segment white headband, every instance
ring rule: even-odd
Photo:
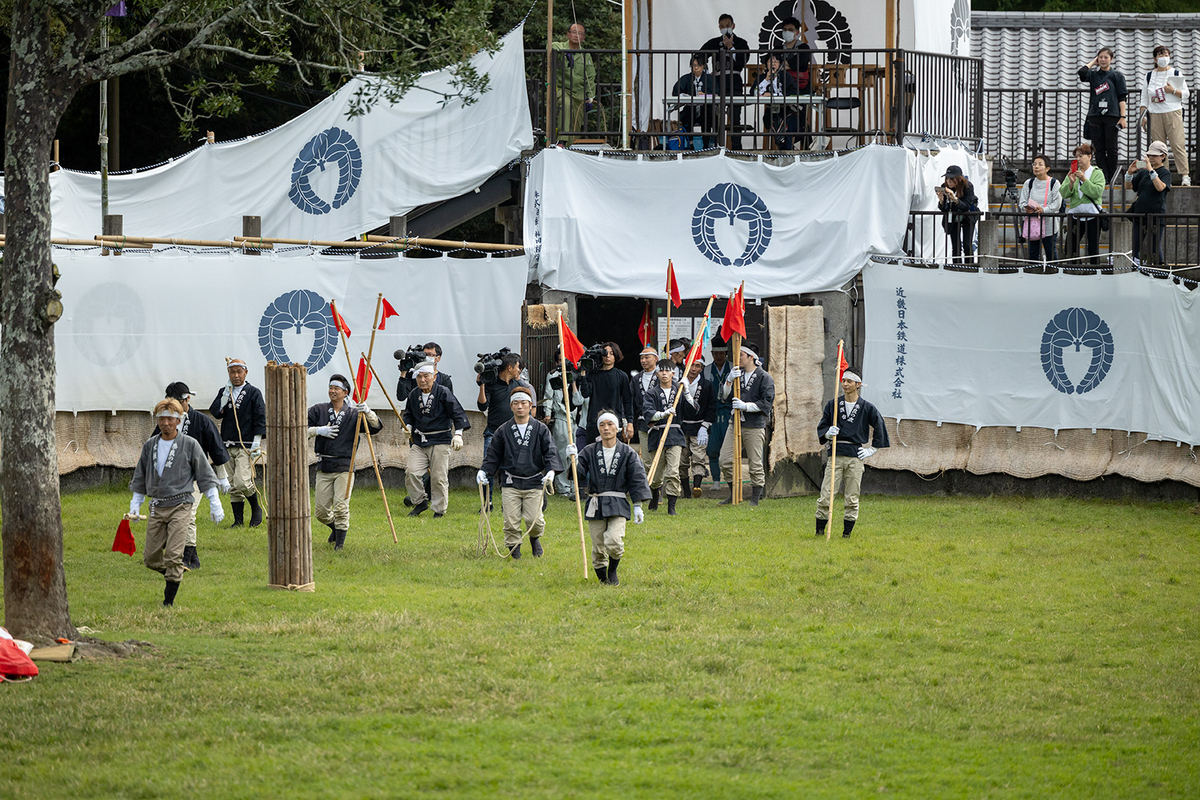
[[[413,369],[412,373],[414,377],[422,373],[436,373],[436,367],[431,363],[425,362]]]
[[[670,355],[675,353],[682,352],[686,349],[686,345],[680,344],[668,351]]]
[[[343,389],[344,391],[349,392],[350,388],[349,383],[340,379],[331,379],[329,385],[332,386],[336,386]]]
[[[168,409],[164,409],[155,415],[156,418],[169,417],[171,418],[182,419],[182,415],[180,413],[172,411]]]
[[[640,354],[641,355],[649,354],[657,356],[657,350],[653,346],[647,345],[643,349]]]
[[[759,357],[750,347],[743,345],[740,350],[748,354],[754,359],[758,361]]]
[[[843,371],[843,380],[848,379],[862,384],[862,379],[859,375],[849,370]]]
[[[533,401],[532,394],[524,387],[519,386],[513,389],[510,395],[510,406],[517,400],[525,400],[532,403]]]
[[[227,368],[237,367],[246,368],[246,362],[241,359],[236,358],[230,359],[227,363]]]
[[[601,422],[608,420],[612,422],[616,426],[620,427],[620,423],[616,415],[610,412],[606,412],[599,415],[597,419],[597,425]]]

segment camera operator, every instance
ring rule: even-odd
[[[437,368],[443,353],[442,347],[436,342],[430,341],[424,345],[423,349],[427,360],[431,360],[435,368],[435,383],[444,387],[453,394],[453,383],[450,374],[441,372]]]
[[[479,390],[477,401],[478,410],[487,414],[487,421],[483,436],[483,450],[486,455],[495,432],[499,427],[514,418],[510,402],[511,389],[519,384],[534,388],[519,378],[525,365],[521,356],[505,348],[495,354],[481,354],[476,367]],[[495,475],[490,482],[489,499],[495,488]]]
[[[549,427],[563,468],[554,480],[555,490],[560,496],[574,501],[574,494],[566,449],[574,441],[567,404],[570,393],[570,387],[573,377],[569,371],[566,377],[562,376],[560,347],[556,346],[554,356],[553,365],[547,375],[543,394],[542,411],[545,424]],[[571,402],[571,410],[578,408],[578,404]]]
[[[415,368],[417,387],[407,396],[403,417],[405,425],[409,428],[411,441],[406,468],[406,485],[409,503],[413,507],[408,516],[418,516],[430,507],[431,497],[435,518],[444,516],[448,505],[448,479],[450,451],[463,449],[463,432],[471,426],[464,411],[453,393],[444,386],[436,384],[436,366],[431,360]],[[431,490],[424,489],[423,476],[430,475]]]
[[[590,401],[585,428],[586,442],[595,442],[600,435],[596,420],[603,409],[615,409],[617,414],[622,415],[618,431],[626,442],[632,438],[634,417],[631,392],[628,377],[621,371],[614,369],[615,364],[622,360],[623,356],[619,346],[614,342],[605,342],[589,348],[580,364],[579,378],[577,384],[580,394]],[[593,369],[585,369],[585,364]]]

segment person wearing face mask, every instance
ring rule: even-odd
[[[696,97],[716,95],[716,85],[712,76],[706,72],[706,59],[701,55],[694,55],[691,59],[691,67],[690,72],[679,77],[672,90],[672,94],[681,98],[685,96]],[[697,124],[705,132],[711,133],[715,130],[712,104],[681,105],[678,117],[681,128],[690,132]],[[715,146],[715,136],[703,136],[703,143],[705,147]]]
[[[1171,66],[1171,52],[1169,47],[1160,44],[1153,49],[1155,68],[1146,74],[1145,85],[1142,90],[1140,107],[1141,123],[1147,129],[1150,141],[1169,143],[1175,169],[1182,175],[1182,185],[1190,187],[1191,181],[1183,117],[1183,107],[1190,95],[1185,79],[1180,70]]]
[[[1110,47],[1102,47],[1096,57],[1077,71],[1079,81],[1089,84],[1090,96],[1085,132],[1095,150],[1095,163],[1103,174],[1105,182],[1115,177],[1118,166],[1118,129],[1123,130],[1127,127],[1126,106],[1127,95],[1126,80],[1122,73],[1112,68],[1113,52]]]
[[[783,63],[784,67],[794,80],[799,94],[811,94],[811,48],[807,40],[807,35],[798,19],[794,17],[787,17],[781,24],[781,38],[783,42],[782,48],[776,51]],[[803,133],[808,130],[807,112],[803,106],[799,108],[797,129]],[[807,149],[809,137],[798,137],[803,148]]]
[[[783,102],[765,105],[763,113],[763,122],[765,130],[776,134],[774,141],[777,148],[784,151],[790,151],[793,147],[793,138],[789,133],[797,131],[799,127],[800,112],[795,105],[789,105]],[[765,70],[754,87],[754,93],[761,97],[775,97],[784,98],[797,95],[798,91],[795,81],[791,74],[783,68],[783,62],[778,54],[772,53],[767,57]]]
[[[742,72],[749,57],[749,46],[746,40],[735,35],[735,22],[730,14],[721,14],[718,20],[720,35],[705,42],[699,49],[698,54],[704,57],[713,59],[712,71],[719,94],[724,97],[740,96],[743,92]],[[730,105],[729,112],[731,130],[736,130],[740,126],[743,108],[739,105]],[[735,135],[730,137],[730,146],[735,150],[742,149],[742,137]]]

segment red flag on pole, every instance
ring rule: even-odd
[[[580,360],[584,354],[586,349],[570,328],[566,321],[560,317],[560,323],[562,327],[563,337],[563,354],[567,361],[578,367]]]
[[[743,309],[743,290],[740,286],[734,296],[727,304],[721,328],[721,335],[724,340],[729,341],[735,332],[746,338],[746,332]]]
[[[360,357],[355,380],[355,387],[352,395],[355,402],[364,402],[369,394],[371,386],[372,376],[365,359]]]
[[[846,359],[845,359],[843,346],[840,342],[838,353],[839,360],[837,382],[839,387],[844,373],[848,369],[849,365]]]
[[[669,259],[667,278],[666,291],[668,298],[675,308],[679,308],[682,303],[680,292],[673,267],[673,262]]]
[[[331,301],[330,308],[336,328],[347,337],[351,337],[351,332],[344,320],[337,311],[333,301]]]
[[[641,321],[639,327],[638,336],[639,340],[643,346],[647,346],[654,339],[654,333],[651,315],[651,307],[649,301],[646,301]]]
[[[112,547],[112,552],[120,552],[130,556],[136,554],[136,544],[131,531],[130,523],[128,519],[122,519],[118,527]]]
[[[385,328],[386,320],[390,317],[395,317],[400,315],[398,313],[384,297],[382,300],[382,316],[377,330],[384,330]]]

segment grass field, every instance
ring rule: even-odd
[[[1197,797],[1200,793],[1200,519],[1185,505],[1006,499],[866,498],[854,539],[815,540],[812,498],[768,501],[756,510],[685,500],[678,519],[659,511],[628,531],[620,588],[585,582],[573,504],[551,499],[545,559],[476,557],[475,495],[455,491],[447,518],[398,519],[399,546],[391,543],[377,493],[357,491],[346,552],[331,552],[323,526],[315,536],[316,593],[268,591],[264,533],[200,526],[201,569],[186,576],[175,609],[161,609],[162,579],[133,558],[108,552],[127,493],[94,491],[65,496],[66,565],[73,620],[107,639],[142,639],[154,645],[144,656],[46,665],[33,683],[0,685],[0,797],[485,797],[1087,797]]]

